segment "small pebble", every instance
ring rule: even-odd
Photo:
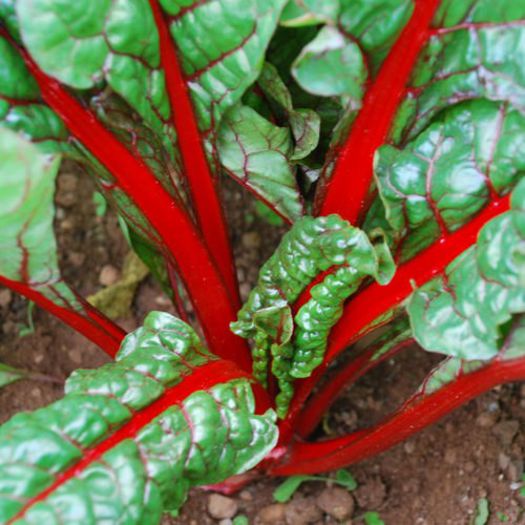
[[[416,445],[414,441],[410,440],[404,443],[403,447],[406,454],[411,454],[415,451],[416,447]]]
[[[76,347],[69,350],[68,355],[71,361],[79,366],[82,362],[82,352],[78,347],[77,349]]]
[[[233,499],[219,494],[211,494],[208,499],[208,512],[210,516],[214,518],[219,520],[233,518],[238,510],[238,506],[237,502]]]
[[[276,503],[263,507],[258,513],[256,517],[256,523],[260,523],[262,525],[283,525],[286,523],[285,518],[285,513],[286,505],[281,503]]]
[[[258,232],[246,232],[248,233],[244,233],[242,237],[242,241],[243,245],[247,248],[258,248],[261,244],[261,240],[260,236]]]
[[[104,286],[110,286],[116,283],[120,276],[118,269],[113,266],[108,264],[103,266],[100,272],[99,277],[99,283]]]
[[[493,426],[497,421],[500,415],[496,412],[481,412],[476,419],[476,425],[482,428],[489,428]]]
[[[360,507],[370,510],[374,510],[378,509],[386,498],[387,493],[385,485],[379,476],[374,476],[369,478],[354,491],[354,495]]]
[[[253,500],[253,496],[251,492],[248,490],[242,490],[239,494],[239,498],[244,501],[251,501]]]
[[[352,496],[348,491],[340,487],[331,487],[323,490],[316,500],[317,506],[327,514],[340,521],[346,520],[348,518],[353,514],[355,504]]]

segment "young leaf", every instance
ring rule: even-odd
[[[334,28],[327,26],[320,31],[314,40],[305,47],[295,61],[292,67],[292,73],[295,79],[302,88],[309,93],[320,96],[331,96],[340,97],[343,106],[360,107],[367,75],[366,65],[358,45]]]
[[[319,140],[321,119],[318,114],[312,109],[294,109],[291,95],[287,87],[282,80],[276,68],[271,64],[266,62],[258,80],[258,85],[269,99],[274,101],[288,122],[293,135],[295,144],[293,153],[291,155],[290,160],[297,161],[305,158],[317,147]]]
[[[9,366],[2,363],[0,363],[0,388],[7,385],[15,382],[21,379],[26,376],[26,372]]]
[[[249,107],[240,105],[231,109],[225,116],[219,133],[218,150],[223,167],[232,177],[267,201],[275,211],[292,221],[298,219],[303,213],[303,204],[298,188],[294,169],[289,160],[292,154],[293,148],[291,137],[288,129],[275,126]]]
[[[283,238],[276,252],[261,268],[258,282],[238,316],[238,321],[231,325],[234,332],[243,337],[255,339],[255,347],[252,352],[254,363],[254,376],[265,384],[270,353],[272,357],[272,373],[277,377],[280,392],[276,399],[278,416],[284,417],[293,394],[293,383],[296,378],[308,377],[323,360],[329,332],[341,315],[344,301],[355,291],[367,276],[371,276],[381,283],[387,283],[393,275],[394,265],[387,247],[381,242],[374,245],[364,233],[336,215],[318,218],[306,217],[296,222],[292,228]],[[294,319],[294,336],[292,340],[290,330],[283,331],[280,327],[287,326],[292,315],[291,306],[306,287],[319,273],[333,267],[334,271],[311,289],[311,299],[299,309]],[[266,325],[257,322],[258,317],[269,312],[276,314],[271,329]]]
[[[365,525],[385,525],[385,523],[380,517],[379,513],[375,512],[365,512],[363,516]]]
[[[347,489],[347,490],[352,491],[356,489],[358,485],[354,477],[348,470],[344,469],[339,469],[335,475],[335,481],[340,485]]]
[[[17,415],[0,428],[0,520],[51,524],[67,522],[98,523],[104,520],[134,524],[159,523],[163,509],[172,510],[181,505],[190,486],[213,483],[252,467],[275,445],[277,434],[272,411],[260,416],[254,414],[254,399],[249,382],[235,369],[230,369],[206,351],[191,328],[171,315],[155,312],[148,315],[144,325],[126,338],[115,362],[96,370],[77,371],[67,381],[65,398],[43,409]]]
[[[273,499],[277,502],[282,503],[286,503],[291,499],[302,483],[311,479],[311,476],[296,475],[289,477],[276,488],[273,493]]]
[[[487,525],[490,515],[489,506],[489,502],[487,498],[480,498],[478,502],[476,510],[476,515],[474,516],[473,525]]]

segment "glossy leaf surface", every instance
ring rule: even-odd
[[[183,381],[191,382],[191,374],[199,375],[199,367],[209,367],[214,358],[204,348],[191,328],[168,314],[153,312],[148,315],[144,325],[125,339],[115,362],[96,370],[76,371],[67,382],[65,398],[36,412],[19,414],[0,428],[0,520],[20,523],[77,523],[94,524],[106,520],[130,524],[159,523],[163,509],[175,509],[183,502],[190,486],[212,483],[252,467],[274,446],[277,436],[271,411],[261,416],[254,415],[254,401],[249,382],[241,378],[209,386],[204,390],[195,392],[171,405],[168,398]]]

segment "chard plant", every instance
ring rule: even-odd
[[[67,380],[65,398],[32,413],[20,413],[0,427],[0,522],[12,524],[159,523],[163,512],[178,509],[191,486],[216,484],[242,473],[222,486],[230,489],[256,472],[271,475],[305,475],[340,468],[388,449],[486,390],[505,382],[525,380],[525,149],[525,0],[44,0],[0,0],[0,281],[81,332],[115,360],[97,370],[78,370]],[[78,164],[125,223],[130,244],[178,306],[182,286],[191,302],[194,327],[168,313],[150,312],[141,328],[127,334],[82,298],[61,276],[53,230],[55,181],[62,158]],[[443,354],[443,359],[401,407],[374,426],[337,438],[314,440],[309,437],[341,390],[416,340],[423,350]],[[276,250],[260,270],[259,281],[241,306],[221,195],[221,179],[231,177],[290,225]]]

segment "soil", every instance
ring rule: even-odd
[[[349,467],[359,485],[352,493],[353,501],[342,523],[364,523],[365,512],[376,511],[387,525],[469,525],[474,522],[479,499],[487,498],[490,509],[489,524],[525,524],[525,500],[519,496],[525,446],[525,385],[514,384],[496,388],[408,441],[377,457]],[[62,396],[64,379],[75,369],[97,367],[108,359],[99,349],[37,307],[33,312],[34,332],[21,337],[20,329],[28,324],[28,302],[0,289],[0,362],[48,375],[48,381],[23,380],[0,389],[0,423],[22,410],[31,410],[49,403]],[[120,232],[115,216],[110,211],[102,217],[96,217],[92,183],[66,166],[58,183],[56,227],[63,271],[67,281],[87,297],[102,287],[98,279],[104,266],[111,265],[120,271],[128,247]],[[393,409],[417,387],[423,375],[436,361],[436,357],[413,348],[380,367],[342,395],[323,423],[323,433],[340,434],[374,422],[381,415]],[[289,504],[275,505],[271,494],[282,479],[259,479],[234,496],[227,506],[238,514],[248,516],[250,524],[339,523],[326,512],[327,481],[304,482]],[[259,265],[270,255],[282,232],[282,228],[268,225],[254,213],[252,198],[227,184],[226,191],[242,296],[246,297],[256,278]],[[147,312],[153,309],[174,310],[150,277],[140,285],[135,300],[132,315],[118,322],[129,331],[139,325]],[[212,518],[209,513],[209,493],[195,489],[177,519],[166,518],[164,523],[175,525],[232,524],[231,518]]]

